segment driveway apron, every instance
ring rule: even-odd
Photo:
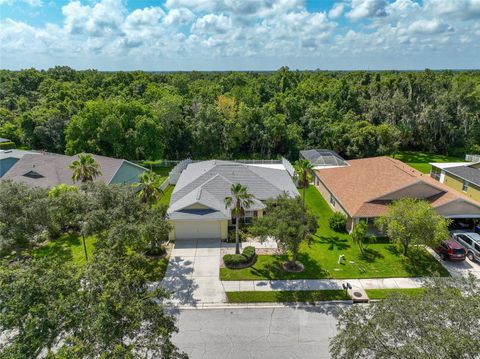
[[[221,303],[226,302],[226,298],[222,283],[219,278],[220,254],[220,240],[217,239],[177,240],[171,254],[165,277],[162,282],[162,286],[171,293],[171,303],[181,305],[193,305],[201,303]]]

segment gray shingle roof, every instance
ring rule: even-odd
[[[72,180],[72,171],[67,167],[79,156],[69,156],[58,154],[39,152],[35,154],[26,154],[15,163],[1,179],[22,182],[33,187],[49,188],[62,183],[70,185],[74,184]],[[112,179],[122,165],[125,160],[96,155],[92,155],[99,164],[102,175],[95,179],[109,184]],[[41,176],[24,176],[30,172],[34,172]]]
[[[475,168],[466,166],[456,166],[458,167],[453,167],[445,168],[444,171],[450,173],[467,181],[478,186],[480,186],[480,169]]]
[[[0,138],[0,143],[3,143],[12,142],[8,139],[4,138]]]
[[[11,149],[9,150],[0,150],[0,160],[8,158],[15,158],[19,159],[28,154],[38,154],[37,152],[29,151],[15,149]]]
[[[195,214],[189,217],[184,209],[193,205],[202,205],[217,212],[210,217],[230,219],[230,210],[225,209],[224,198],[231,195],[230,188],[233,183],[240,183],[247,187],[248,192],[256,196],[250,210],[264,209],[262,201],[276,197],[284,192],[293,197],[299,194],[287,171],[283,170],[260,167],[225,161],[212,160],[190,164],[182,173],[172,194],[169,210],[170,219],[194,219],[199,217]]]
[[[312,149],[310,150],[304,150],[300,151],[301,156],[306,159],[314,166],[346,166],[348,165],[346,161],[334,151],[326,149]]]

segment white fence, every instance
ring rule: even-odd
[[[290,175],[293,178],[295,175],[295,171],[293,166],[292,165],[286,158],[282,157],[281,162],[284,166],[286,170]]]
[[[176,164],[176,166],[170,171],[168,179],[169,184],[176,184],[182,172],[189,164],[194,162],[189,158],[188,158]]]
[[[247,164],[282,164],[282,160],[232,160],[232,162]]]
[[[470,162],[480,162],[480,155],[474,155],[466,154],[465,157],[465,161]]]

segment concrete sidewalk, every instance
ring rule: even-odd
[[[221,281],[226,292],[241,291],[282,291],[305,290],[316,290],[343,289],[342,284],[349,282],[352,287],[356,287],[366,289],[389,289],[412,288],[417,288],[421,287],[427,278],[384,278],[380,279],[325,279],[303,280],[287,280],[255,281]]]

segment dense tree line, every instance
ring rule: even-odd
[[[71,154],[83,151],[131,159],[184,158],[208,158],[275,157],[282,154],[295,160],[300,149],[308,147],[331,148],[350,158],[392,153],[398,148],[448,153],[462,147],[475,149],[480,142],[480,71],[363,72],[290,71],[287,67],[271,73],[248,72],[168,73],[75,71],[67,67],[57,67],[44,71],[32,69],[17,72],[0,70],[0,137],[10,138],[21,146]]]

